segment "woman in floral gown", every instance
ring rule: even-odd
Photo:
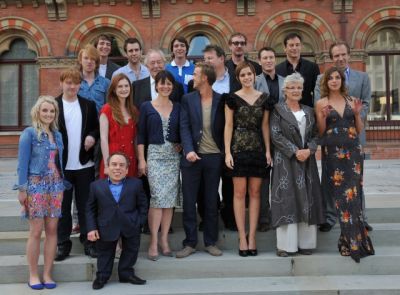
[[[327,167],[329,182],[329,190],[334,198],[341,229],[341,233],[338,244],[339,251],[342,256],[351,256],[357,263],[362,258],[375,253],[363,220],[361,201],[362,175],[363,158],[358,136],[364,126],[360,114],[363,106],[360,100],[347,95],[344,73],[334,66],[325,72],[321,82],[321,99],[316,104],[317,121],[319,132],[322,137],[323,152],[327,158]]]

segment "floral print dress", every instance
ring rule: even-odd
[[[44,175],[32,175],[28,177],[27,196],[27,204],[26,211],[23,212],[24,217],[29,219],[49,217],[52,218],[61,218],[61,209],[64,187],[63,181],[56,163],[58,163],[57,158],[59,156],[56,144],[52,143],[50,147],[50,152],[48,162],[48,169]]]
[[[330,194],[335,197],[335,204],[341,228],[341,233],[338,244],[339,250],[342,254],[349,255],[358,263],[362,257],[374,254],[374,250],[363,220],[361,199],[363,159],[361,152],[361,148],[355,125],[355,117],[352,109],[348,102],[349,98],[345,98],[345,108],[342,116],[332,107],[330,107],[330,112],[326,119],[326,130],[323,138],[324,152],[327,158],[327,169]]]

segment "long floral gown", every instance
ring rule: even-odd
[[[354,113],[348,101],[349,98],[344,98],[346,102],[342,117],[332,106],[326,119],[326,130],[323,138],[324,152],[327,157],[327,168],[329,180],[329,189],[332,195],[335,199],[335,204],[341,229],[341,234],[338,243],[339,251],[343,254],[347,252],[356,262],[360,262],[360,258],[370,255],[374,255],[374,249],[371,241],[365,228],[362,213],[361,196],[362,180],[363,158],[361,152],[361,148],[355,125],[355,118]]]

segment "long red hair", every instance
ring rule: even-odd
[[[127,80],[130,86],[130,91],[129,95],[126,99],[125,105],[129,114],[134,122],[137,122],[138,114],[137,108],[133,104],[133,95],[132,86],[130,80],[125,74],[121,73],[116,75],[112,78],[110,86],[108,90],[107,98],[107,102],[111,108],[113,117],[116,122],[121,126],[126,124],[123,117],[122,112],[120,108],[120,104],[119,99],[116,93],[116,89],[119,82],[124,79]]]

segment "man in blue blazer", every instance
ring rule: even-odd
[[[367,73],[351,69],[349,65],[350,55],[350,47],[345,41],[337,41],[331,45],[329,51],[330,57],[333,61],[336,67],[343,71],[346,78],[346,83],[349,95],[358,98],[362,101],[363,107],[361,114],[361,116],[364,122],[366,121],[371,97],[371,86],[369,77]],[[320,226],[320,231],[326,232],[331,230],[336,222],[336,213],[333,196],[329,196],[329,191],[327,190],[328,176],[324,170],[325,164],[324,154],[322,154],[322,178],[321,176],[322,191],[326,207],[325,212],[326,222]],[[363,218],[366,230],[372,231],[372,227],[367,222],[367,217],[365,213],[365,198],[363,190],[361,193]],[[318,75],[314,93],[315,102],[320,99],[320,81],[323,75]],[[363,129],[359,136],[361,145],[365,147],[366,139],[365,129]]]
[[[107,282],[111,275],[115,256],[115,252],[118,241],[121,237],[122,243],[122,252],[119,260],[118,269],[119,281],[123,283],[130,283],[143,286],[146,282],[135,275],[133,267],[137,259],[140,243],[140,229],[146,220],[147,202],[142,186],[141,180],[134,178],[125,178],[128,172],[129,162],[128,158],[121,152],[117,152],[110,155],[108,159],[109,173],[108,179],[101,179],[91,183],[89,199],[87,205],[86,215],[88,234],[88,240],[97,243],[98,256],[97,261],[97,269],[96,278],[93,283],[93,289],[101,289]]]
[[[195,91],[183,96],[181,106],[181,117],[180,128],[183,153],[181,164],[183,199],[183,223],[186,237],[183,243],[184,248],[176,253],[176,258],[183,258],[195,252],[195,248],[198,242],[197,233],[197,222],[196,203],[201,181],[204,186],[203,192],[205,208],[203,237],[206,251],[214,256],[221,256],[222,252],[216,245],[218,238],[218,189],[223,161],[221,150],[223,152],[224,106],[220,95],[212,90],[212,86],[216,79],[216,74],[212,65],[205,63],[198,63],[195,67],[193,78]]]

